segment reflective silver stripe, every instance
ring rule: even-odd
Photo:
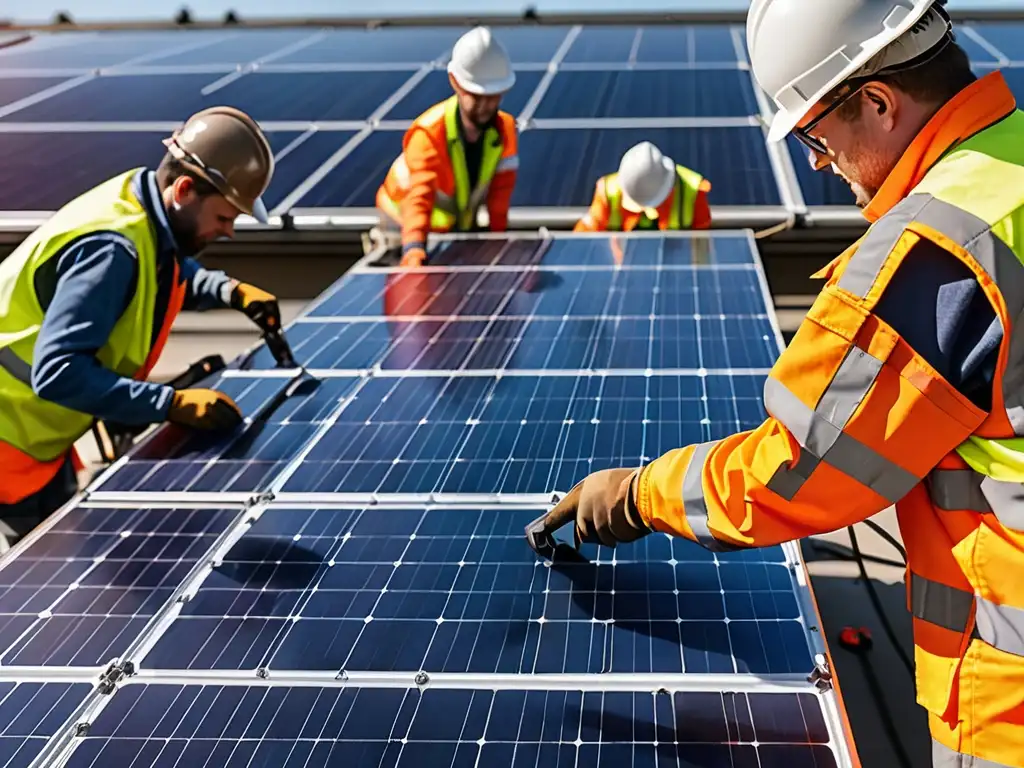
[[[928,490],[932,502],[939,510],[950,511],[962,510],[983,513],[992,511],[981,489],[982,476],[972,469],[962,469],[952,470],[936,469],[931,471],[928,477]]]
[[[932,768],[1017,768],[1008,764],[1001,763],[957,752],[933,739],[932,744]]]
[[[838,287],[862,298],[866,296],[875,282],[884,263],[910,223],[915,220],[922,209],[932,199],[930,195],[915,194],[908,197],[895,206],[884,216],[874,223],[848,263],[838,283]]]
[[[497,166],[496,172],[518,170],[519,166],[519,155],[510,155],[512,156],[505,157],[501,159]]]
[[[974,600],[974,594],[923,577],[911,571],[908,578],[907,588],[910,594],[911,612],[917,618],[958,633],[965,633],[970,617],[970,613]]]
[[[709,529],[707,508],[702,483],[702,470],[709,451],[720,441],[715,441],[699,444],[695,448],[684,476],[682,487],[682,497],[687,521],[699,544],[712,551],[733,551],[739,547],[719,541],[714,538]]]
[[[8,347],[0,348],[0,367],[7,371],[10,375],[26,385],[31,386],[31,365],[24,361]]]
[[[770,376],[765,380],[764,401],[767,411],[790,431],[804,449],[796,467],[780,467],[766,486],[788,500],[792,500],[804,482],[822,461],[843,472],[893,503],[901,499],[919,482],[919,478],[890,461],[843,431],[852,415],[869,391],[882,367],[882,362],[862,349],[852,346],[814,410],[808,407],[779,380]]]
[[[1024,609],[1003,605],[998,605],[980,596],[977,600],[977,609],[976,618],[978,635],[985,642],[1002,651],[1019,656],[1024,656]],[[1007,578],[1013,578],[1008,573]]]

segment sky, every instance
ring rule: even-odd
[[[74,19],[84,21],[126,21],[171,18],[183,5],[188,7],[196,19],[219,19],[227,9],[234,9],[241,17],[322,16],[373,16],[484,13],[517,13],[532,2],[540,12],[591,11],[595,12],[636,11],[681,11],[697,9],[733,10],[746,8],[749,0],[374,0],[369,6],[365,0],[290,0],[286,3],[276,0],[44,0],[5,0],[0,6],[0,18],[9,18],[18,23],[36,23],[50,21],[56,11],[68,11]],[[948,0],[950,9],[1009,8],[1024,8],[1024,0]]]

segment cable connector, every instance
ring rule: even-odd
[[[112,694],[116,689],[117,685],[124,679],[135,675],[135,668],[133,663],[129,661],[124,661],[120,663],[111,662],[100,678],[97,686],[100,693],[106,695]]]

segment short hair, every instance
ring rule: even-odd
[[[220,193],[214,185],[191,170],[185,167],[183,163],[168,152],[163,157],[156,171],[157,184],[161,192],[169,187],[180,177],[187,177],[192,179],[197,196],[202,197]]]
[[[943,105],[978,78],[971,69],[968,54],[954,42],[948,42],[941,51],[921,64],[898,71],[853,79],[881,82],[905,94],[917,102],[933,105]],[[836,108],[836,115],[846,123],[859,118],[863,104],[861,99],[853,98]],[[870,71],[873,60],[864,65]],[[883,50],[876,58],[885,55]],[[833,100],[838,93],[833,90]]]

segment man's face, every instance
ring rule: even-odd
[[[450,80],[458,98],[460,110],[465,119],[481,130],[495,117],[499,109],[502,98],[502,94],[492,95],[477,95],[464,90],[449,76]]]
[[[885,95],[879,104],[870,84],[853,95],[849,100],[847,109],[830,112],[810,130],[811,135],[826,146],[827,154],[809,151],[811,165],[817,170],[829,168],[849,185],[859,207],[865,207],[870,203],[898,161],[901,151],[895,151],[893,145],[893,121],[891,116],[895,105],[888,103],[889,97]],[[800,124],[807,125],[825,110],[828,105],[819,103]],[[859,115],[856,109],[859,104]]]
[[[186,254],[194,254],[201,251],[214,240],[234,238],[234,223],[239,213],[238,209],[220,194],[200,196],[196,193],[194,182],[189,178],[180,176],[171,187],[171,203],[168,213],[170,225],[180,249]]]

